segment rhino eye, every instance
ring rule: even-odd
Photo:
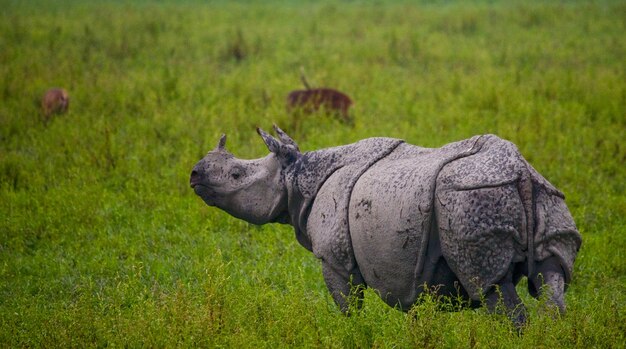
[[[230,175],[232,179],[237,180],[241,177],[243,172],[242,169],[238,168],[233,168],[231,171]]]

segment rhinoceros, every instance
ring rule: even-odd
[[[564,195],[536,171],[522,156],[515,145],[494,135],[487,134],[448,144],[440,148],[424,148],[391,138],[368,138],[352,144],[301,153],[296,142],[278,127],[274,126],[278,139],[257,128],[271,154],[256,160],[240,160],[225,149],[226,136],[222,135],[217,146],[195,165],[190,175],[190,185],[206,204],[220,208],[233,216],[254,224],[281,223],[293,225],[297,242],[321,260],[323,277],[332,297],[342,311],[347,312],[353,299],[360,305],[364,286],[373,288],[387,304],[405,311],[418,301],[424,292],[465,300],[472,308],[484,304],[493,312],[501,300],[512,320],[519,324],[525,322],[525,310],[514,286],[524,276],[528,277],[528,291],[536,298],[544,291],[549,304],[561,312],[565,312],[564,293],[571,279],[574,260],[581,244],[581,237],[564,200]]]

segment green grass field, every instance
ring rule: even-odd
[[[290,347],[347,348],[593,348],[625,347],[626,339],[626,5],[621,1],[503,2],[408,1],[304,2],[139,2],[21,1],[0,0],[0,321],[0,347],[191,347],[262,348]],[[429,297],[406,314],[386,306],[373,291],[367,290],[364,309],[350,317],[342,316],[325,288],[319,261],[296,242],[292,227],[280,225],[253,226],[207,206],[188,187],[190,168],[227,132],[229,149],[241,158],[263,157],[267,151],[254,127],[269,129],[274,122],[290,131],[305,151],[352,142],[370,136],[398,137],[418,145],[434,147],[478,134],[493,133],[513,141],[534,167],[564,192],[583,239],[566,300],[569,312],[558,320],[542,311],[542,302],[529,297],[522,282],[518,287],[531,315],[521,337],[503,316],[488,314],[484,309],[447,312]],[[297,126],[284,109],[287,92],[300,87],[300,66],[313,85],[339,88],[354,99],[352,128],[324,115],[307,117]],[[37,100],[52,86],[65,87],[71,95],[70,112],[43,124]]]

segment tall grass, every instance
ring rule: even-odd
[[[278,2],[103,2],[1,1],[0,33],[0,347],[202,346],[207,347],[497,347],[623,347],[626,342],[626,207],[625,186],[626,74],[625,5],[620,2]],[[388,307],[369,289],[363,310],[348,318],[340,314],[326,290],[317,259],[298,245],[289,226],[253,226],[204,205],[187,186],[191,166],[216,144],[221,133],[228,133],[228,148],[242,158],[260,157],[267,152],[253,129],[276,123],[290,130],[294,124],[284,107],[286,93],[300,87],[299,68],[304,68],[312,85],[336,87],[354,98],[354,128],[322,115],[307,117],[293,135],[304,151],[341,144],[372,136],[390,136],[433,147],[481,133],[495,133],[516,143],[532,164],[564,193],[584,240],[567,296],[568,314],[556,320],[518,286],[532,316],[521,337],[506,320],[482,309],[447,312],[430,296],[406,314]],[[70,112],[43,124],[36,101],[51,86],[64,86],[71,95]]]

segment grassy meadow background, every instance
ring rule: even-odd
[[[0,1],[0,318],[0,347],[150,347],[485,348],[625,347],[626,337],[626,3],[618,1],[467,2],[463,1],[152,2]],[[241,158],[261,157],[268,153],[254,127],[270,129],[273,122],[289,130],[305,151],[352,142],[370,136],[392,136],[433,148],[477,134],[494,133],[515,142],[528,160],[563,192],[584,240],[566,298],[568,313],[559,320],[542,311],[541,302],[529,298],[522,281],[518,288],[530,311],[530,321],[520,337],[504,317],[487,314],[484,309],[447,312],[428,297],[408,315],[386,306],[370,289],[363,310],[348,318],[340,314],[324,285],[319,261],[296,242],[292,228],[281,225],[252,226],[206,205],[190,190],[187,179],[194,163],[216,145],[221,133],[228,133],[227,147]],[[305,118],[297,128],[285,111],[284,99],[290,90],[300,88],[299,69],[303,67],[312,85],[338,88],[353,97],[353,128],[322,115]],[[71,96],[70,111],[44,125],[37,102],[47,87],[64,86]]]

